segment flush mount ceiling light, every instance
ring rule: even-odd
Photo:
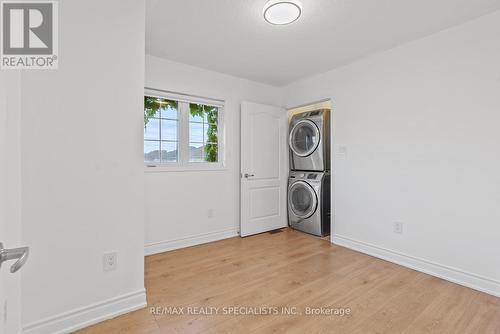
[[[265,4],[263,12],[264,17],[266,21],[272,24],[277,25],[284,25],[289,24],[295,21],[300,17],[302,10],[302,6],[300,2],[296,0],[270,0]]]

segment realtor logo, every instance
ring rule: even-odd
[[[1,55],[0,53],[1,60],[0,64],[2,69],[57,69],[58,61],[58,27],[57,23],[58,15],[58,5],[57,1],[39,1],[35,2],[19,1],[1,1]]]

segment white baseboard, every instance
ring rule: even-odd
[[[162,241],[148,244],[145,245],[145,255],[150,255],[178,249],[197,245],[220,240],[233,237],[238,236],[238,230],[234,228],[193,235],[182,238]]]
[[[484,277],[455,268],[440,264],[374,245],[338,235],[332,235],[332,243],[357,251],[391,262],[455,283],[483,292],[500,297],[500,281],[493,279]]]
[[[85,307],[61,314],[32,323],[23,326],[23,334],[63,334],[70,333],[77,330],[120,315],[146,307],[146,293],[143,288],[142,290],[113,298],[91,305]]]

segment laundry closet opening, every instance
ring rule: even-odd
[[[331,99],[320,101],[288,109],[288,123],[289,169],[287,195],[288,225],[292,228],[324,239],[329,241],[333,225],[333,195],[333,167],[331,150],[332,144],[332,126]]]

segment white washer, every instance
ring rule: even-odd
[[[290,170],[316,171],[330,171],[330,111],[327,109],[318,110],[294,115],[291,120],[290,125],[289,139],[290,157]]]
[[[288,186],[288,215],[290,227],[301,231],[319,236],[327,236],[330,232],[330,173],[314,172],[291,171]]]

